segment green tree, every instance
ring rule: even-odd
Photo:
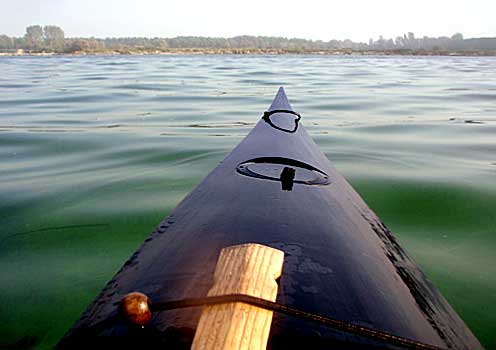
[[[46,47],[51,50],[59,52],[63,50],[64,46],[64,31],[60,27],[52,25],[48,25],[43,28],[44,40]]]
[[[42,47],[44,39],[43,34],[43,30],[41,26],[37,25],[31,25],[33,26],[28,26],[26,29],[25,40],[26,48],[30,50],[40,50]]]
[[[87,51],[91,48],[90,47],[88,40],[84,39],[78,39],[69,39],[69,41],[65,48],[65,52],[72,53],[80,51]]]
[[[463,40],[463,35],[461,33],[457,33],[455,34],[450,38],[453,40]]]
[[[5,50],[14,49],[14,40],[6,35],[0,35],[0,50]]]
[[[14,37],[12,38],[14,47],[14,49],[22,49],[26,48],[26,41],[25,37]]]

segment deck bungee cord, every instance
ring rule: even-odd
[[[260,298],[242,294],[228,294],[230,295],[213,296],[198,298],[188,298],[179,300],[161,301],[152,303],[148,301],[147,304],[151,312],[156,312],[193,307],[241,302],[268,310],[281,313],[298,318],[315,322],[321,325],[345,332],[380,341],[387,344],[411,350],[447,350],[444,348],[434,346],[395,335],[390,333],[372,329],[351,323],[319,315]],[[131,316],[127,313],[126,317],[132,322],[138,315]],[[143,300],[149,300],[146,296],[142,294]],[[141,326],[145,326],[146,324],[137,323]],[[143,314],[148,311],[142,310]],[[119,305],[120,309],[124,306]]]

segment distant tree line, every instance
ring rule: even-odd
[[[49,51],[58,52],[64,51],[66,43],[64,32],[59,26],[49,25],[43,27],[39,25],[33,25],[26,28],[26,34],[22,38],[9,37],[5,35],[0,35],[0,50],[9,50],[22,49],[35,52]]]
[[[394,39],[384,39],[381,35],[377,41],[370,39],[368,45],[370,49],[385,50],[396,50],[400,49],[421,50],[425,50],[448,49],[459,46],[460,43],[463,42],[463,36],[461,33],[457,33],[450,37],[443,37],[433,38],[425,36],[422,38],[416,38],[414,33],[410,32],[403,36],[399,36]]]
[[[496,38],[486,38],[464,39],[462,34],[457,33],[450,37],[430,37],[416,38],[413,32],[391,39],[386,39],[381,36],[376,40],[370,39],[368,43],[361,43],[348,40],[333,40],[327,41],[277,37],[257,36],[239,36],[228,38],[188,36],[183,36],[172,38],[144,38],[140,37],[120,38],[65,38],[64,32],[60,27],[52,25],[43,26],[33,25],[26,28],[25,36],[19,38],[0,35],[0,51],[11,51],[21,49],[30,52],[51,52],[64,53],[117,51],[121,52],[130,51],[173,51],[179,49],[223,49],[230,50],[243,49],[280,50],[286,52],[310,52],[344,50],[363,51],[418,51],[427,50],[432,51],[455,50],[496,50]]]

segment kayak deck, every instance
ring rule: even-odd
[[[133,347],[189,349],[201,312],[200,307],[155,313],[149,326],[139,330],[116,316],[116,305],[126,293],[140,291],[155,301],[205,297],[210,289],[217,259],[222,248],[247,243],[258,243],[284,251],[285,259],[277,297],[278,303],[390,333],[437,346],[458,349],[481,349],[480,344],[456,313],[399,244],[392,234],[318,148],[299,121],[281,87],[268,111],[281,111],[259,121],[250,133],[157,227],[108,284],[59,344],[59,348],[79,348],[91,346]],[[268,348],[277,350],[305,346],[314,349],[381,349],[393,347],[287,316],[274,314]]]

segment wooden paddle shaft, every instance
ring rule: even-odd
[[[209,291],[208,296],[216,296],[230,294],[244,294],[272,301],[276,300],[278,287],[275,279],[281,276],[284,257],[283,251],[262,245],[250,243],[241,245],[233,246],[222,249],[215,270],[213,287]],[[192,346],[192,350],[266,350],[273,312],[268,310],[242,303],[229,303],[227,304],[205,306],[198,325]]]

